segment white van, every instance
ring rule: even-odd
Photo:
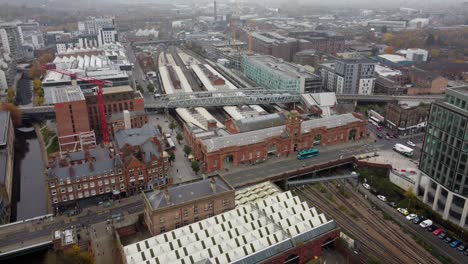
[[[426,228],[432,225],[433,224],[432,220],[428,219],[420,223],[420,225],[422,228]]]

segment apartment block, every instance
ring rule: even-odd
[[[366,94],[368,95],[373,94],[375,83],[375,78],[374,74],[375,70],[375,63],[362,59],[355,60],[351,59],[349,60],[339,60],[333,63],[325,63],[320,65],[320,71],[322,79],[323,87],[338,94]]]
[[[301,93],[309,93],[320,92],[322,86],[320,77],[311,72],[307,71],[303,66],[286,62],[272,56],[262,55],[258,55],[254,56],[244,56],[242,65],[244,74],[259,85],[271,90],[288,90]]]

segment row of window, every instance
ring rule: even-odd
[[[212,201],[210,202],[205,204],[204,207],[204,211],[208,211],[213,210],[214,202]],[[222,207],[228,207],[231,205],[231,201],[228,199],[224,199],[221,201]],[[186,208],[182,209],[182,218],[187,218],[189,215],[189,208]],[[198,205],[194,205],[193,208],[193,213],[194,215],[198,215],[199,214]],[[177,220],[181,218],[181,217],[178,210],[174,215],[174,219]],[[159,221],[161,222],[159,223],[165,223],[166,221],[167,220],[171,220],[173,219],[166,219],[166,217],[160,217]],[[197,218],[199,217],[194,217]]]
[[[60,196],[62,197],[57,197],[56,194],[52,193],[54,195],[53,200],[52,198],[54,204],[61,202],[71,201],[77,199],[85,198],[99,194],[109,193],[109,192],[117,190],[117,186],[113,184],[112,188],[112,190],[110,186],[105,187],[99,187],[98,192],[94,189],[82,191],[77,192],[77,196],[76,198],[74,193],[64,194]],[[125,190],[125,184],[121,183],[123,184],[120,184],[120,189],[121,191]],[[61,198],[60,202],[59,198]]]

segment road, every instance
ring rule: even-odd
[[[398,222],[405,227],[410,230],[410,232],[416,235],[437,250],[441,254],[448,256],[455,263],[467,263],[468,257],[464,255],[456,249],[450,248],[443,240],[439,239],[430,232],[422,228],[418,225],[412,223],[412,221],[408,221],[405,217],[393,208],[388,205],[384,202],[380,200],[375,196],[367,190],[360,186],[358,188],[361,193],[367,195],[368,200],[372,202]]]
[[[363,154],[373,153],[386,146],[373,143],[372,140],[355,142],[346,144],[342,144],[335,146],[319,147],[320,151],[320,155],[316,157],[299,161],[295,155],[279,158],[269,158],[266,162],[258,164],[254,166],[247,165],[243,165],[224,171],[218,172],[229,182],[234,186],[238,186],[250,183],[260,182],[266,180],[270,177],[276,175],[289,171],[293,171],[304,167],[327,162],[333,160],[337,160]]]
[[[134,64],[133,74],[133,78],[135,79],[136,84],[138,84],[142,86],[145,91],[146,92],[147,92],[146,88],[148,84],[148,81],[146,80],[146,76],[138,62],[133,50],[130,44],[126,43],[124,45],[127,55],[129,61]]]

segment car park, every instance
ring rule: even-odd
[[[420,225],[422,228],[426,228],[432,225],[433,224],[432,220],[428,219],[423,221],[420,223]]]
[[[419,216],[417,217],[413,220],[414,225],[415,224],[419,224],[425,220],[426,220],[426,218],[422,216]]]
[[[385,202],[387,201],[386,197],[382,195],[377,195],[377,198]]]
[[[417,217],[419,216],[416,214],[410,214],[406,216],[406,219],[409,220],[413,220]]]
[[[449,236],[448,236],[443,240],[448,244],[449,244],[455,240],[451,237]]]
[[[444,233],[443,230],[444,229],[439,228],[435,230],[431,233],[435,236],[438,236],[442,233]]]
[[[370,188],[371,188],[369,184],[365,183],[362,184],[362,185],[365,189],[370,190]]]
[[[465,251],[468,247],[463,243],[461,243],[457,248],[457,250],[461,251]]]
[[[429,226],[425,229],[429,232],[432,232],[437,229],[438,229],[438,227],[434,225],[430,225],[432,226]]]
[[[397,208],[397,211],[406,216],[409,214],[408,210],[405,208]]]
[[[448,235],[446,232],[442,231],[438,236],[438,238],[443,239],[445,239]]]
[[[461,241],[459,240],[455,240],[453,241],[448,245],[453,248],[457,248],[461,243]]]
[[[411,141],[407,141],[407,143],[406,144],[412,147],[415,147],[417,145]]]

